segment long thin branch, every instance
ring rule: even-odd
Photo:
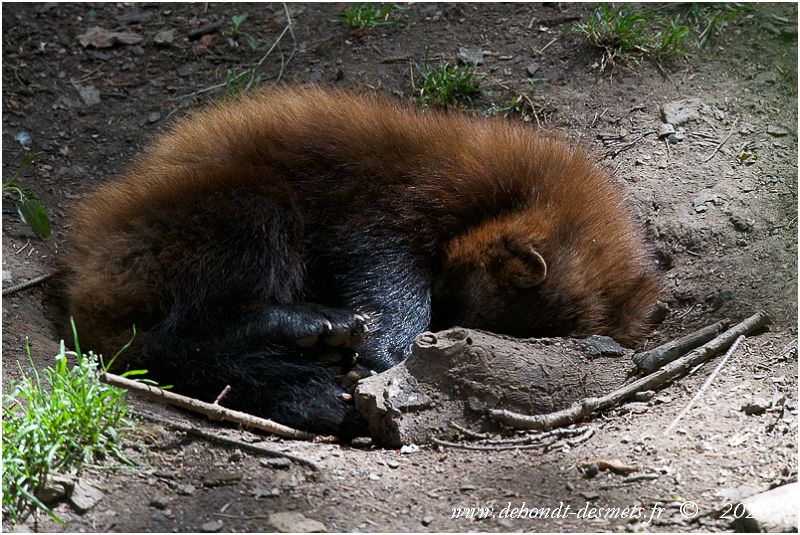
[[[133,414],[150,421],[176,429],[180,431],[205,440],[250,451],[254,453],[270,457],[283,457],[316,470],[320,469],[317,465],[311,461],[291,454],[267,448],[228,437],[218,435],[208,432],[186,423],[170,420],[149,412],[141,411],[135,411]]]
[[[719,143],[711,154],[705,159],[703,163],[706,163],[711,160],[728,140],[731,136],[734,130],[738,123],[738,119],[734,121],[734,122],[729,132],[725,138]]]
[[[311,440],[315,438],[314,434],[294,429],[267,419],[260,418],[243,412],[233,410],[220,406],[166,391],[154,386],[135,381],[108,373],[102,373],[99,378],[105,383],[130,390],[149,398],[205,415],[211,419],[228,421],[242,425],[243,427],[257,429],[288,438],[306,440]]]
[[[595,411],[617,405],[638,391],[655,389],[678,377],[695,366],[704,362],[731,346],[740,335],[747,335],[764,327],[771,321],[765,311],[760,311],[714,339],[684,356],[668,364],[659,370],[602,397],[585,398],[567,409],[551,413],[538,415],[526,415],[505,410],[491,409],[488,412],[489,417],[516,429],[526,429],[545,430],[572,424],[588,416]]]
[[[6,288],[2,289],[2,296],[5,297],[26,289],[36,286],[50,279],[59,273],[59,271],[55,271],[37,277],[28,281]]]

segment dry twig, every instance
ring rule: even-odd
[[[154,386],[132,380],[108,373],[101,373],[100,380],[108,384],[130,390],[149,398],[205,415],[211,419],[219,421],[223,420],[239,424],[246,428],[259,429],[282,437],[305,440],[311,440],[315,438],[314,434],[294,429],[270,420],[257,417],[249,414],[166,391]]]
[[[57,270],[50,273],[45,274],[25,282],[6,288],[2,289],[2,296],[5,297],[26,289],[36,286],[50,279],[60,272]]]
[[[710,161],[714,156],[728,140],[731,136],[738,123],[738,119],[733,122],[733,123],[731,128],[726,137],[719,143],[711,154],[705,159],[703,163]]]

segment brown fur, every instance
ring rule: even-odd
[[[123,343],[134,321],[142,330],[159,323],[170,310],[174,281],[197,273],[197,281],[228,277],[240,258],[223,246],[228,238],[251,231],[266,198],[282,213],[298,213],[299,230],[280,239],[291,245],[314,231],[315,240],[294,252],[298,268],[252,266],[252,270],[274,269],[274,279],[287,281],[267,298],[280,304],[305,300],[309,293],[301,273],[310,265],[309,248],[327,246],[347,256],[362,235],[397,237],[423,272],[433,295],[434,326],[456,322],[518,335],[605,334],[631,345],[646,330],[646,319],[659,290],[639,227],[630,217],[618,187],[580,151],[555,138],[503,120],[479,120],[462,115],[413,110],[381,98],[318,90],[283,89],[248,97],[233,105],[223,104],[196,113],[162,136],[121,179],[100,187],[77,206],[73,246],[66,262],[72,275],[68,297],[81,335],[108,353]],[[262,305],[263,296],[253,296],[229,315]],[[207,218],[228,223],[203,228]],[[358,304],[326,303],[358,310]],[[364,259],[373,248],[364,241]],[[360,310],[379,316],[382,310]]]

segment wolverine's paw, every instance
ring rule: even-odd
[[[354,354],[352,350],[360,344],[368,330],[367,324],[369,317],[349,310],[333,308],[311,303],[296,303],[277,307],[270,315],[271,329],[278,338],[294,344],[303,350],[320,354],[320,359],[331,350],[336,354]]]

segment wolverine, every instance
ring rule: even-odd
[[[617,183],[582,152],[555,136],[504,120],[479,119],[462,114],[416,109],[381,97],[318,89],[285,88],[262,92],[201,110],[182,120],[155,141],[120,179],[104,183],[73,207],[74,231],[65,262],[69,308],[84,344],[108,355],[128,341],[133,325],[139,333],[114,366],[147,369],[151,377],[181,393],[212,401],[228,384],[232,388],[221,404],[313,432],[353,436],[367,432],[347,394],[356,378],[387,369],[409,356],[415,334],[458,325],[521,337],[606,335],[631,346],[644,334],[659,288],[649,249]]]

